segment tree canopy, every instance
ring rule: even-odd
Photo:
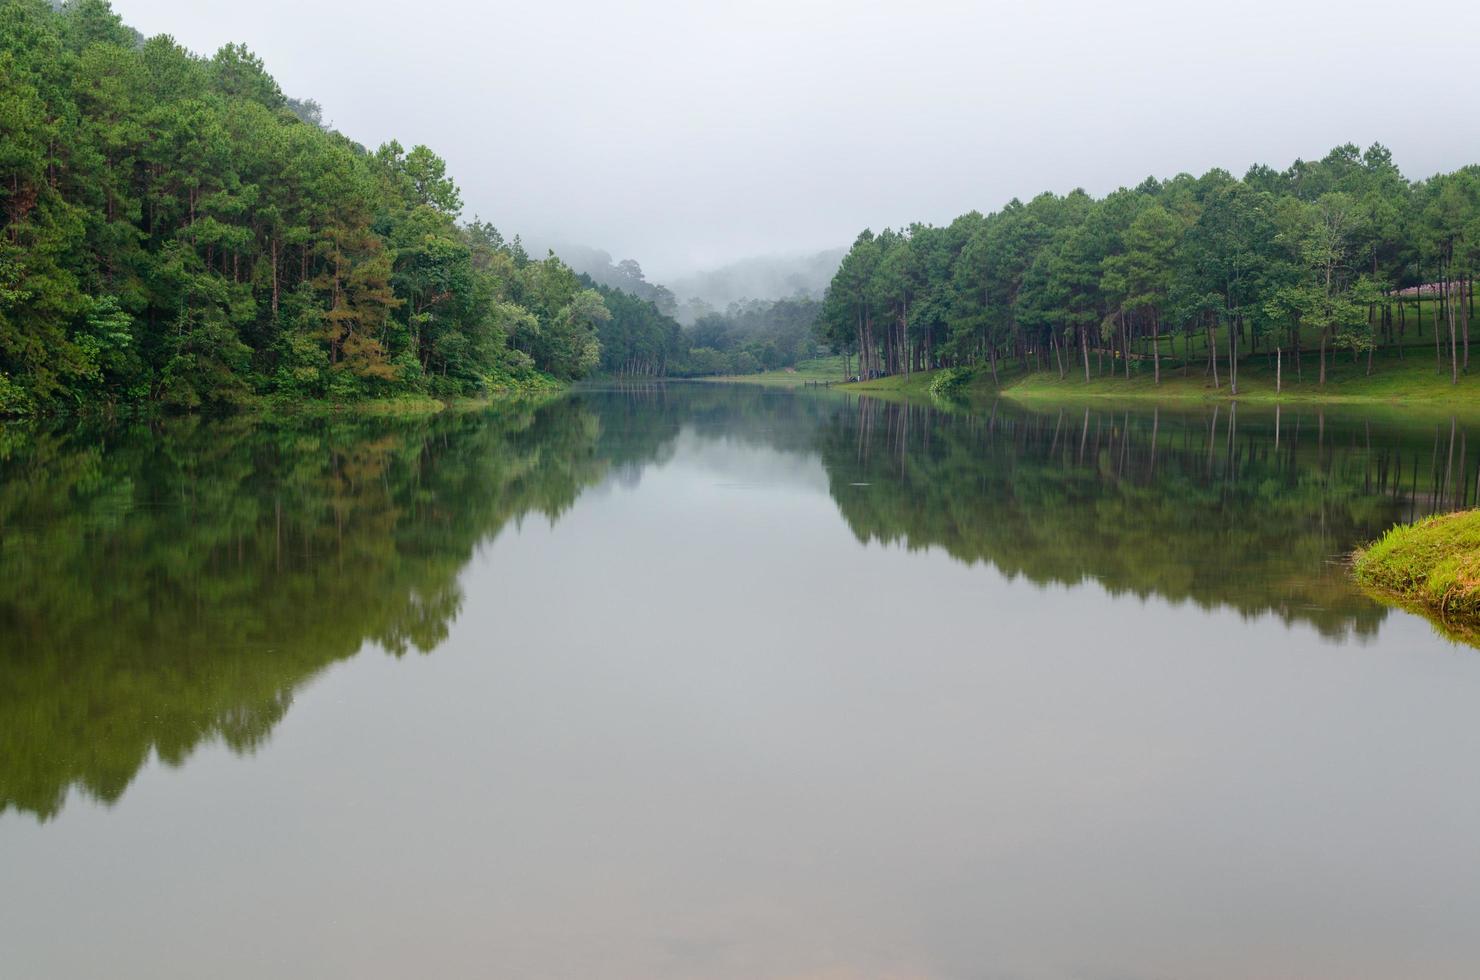
[[[1215,383],[1237,390],[1240,355],[1255,350],[1319,348],[1322,384],[1329,350],[1368,352],[1398,343],[1410,327],[1405,299],[1428,301],[1413,314],[1433,313],[1436,338],[1443,333],[1451,379],[1467,368],[1472,281],[1480,262],[1480,165],[1412,183],[1401,174],[1385,147],[1344,145],[1315,162],[1297,161],[1283,171],[1256,165],[1240,180],[1222,170],[1145,182],[1096,200],[1081,190],[1012,201],[994,213],[969,212],[944,227],[920,225],[859,234],[829,286],[818,325],[819,337],[836,350],[858,358],[858,374],[866,377],[942,367],[985,365],[996,375],[999,359],[1015,356],[1030,368],[1090,374],[1090,355],[1130,371],[1132,362],[1147,362],[1159,381],[1162,361],[1181,336],[1184,367],[1197,341]]]
[[[142,40],[101,0],[0,0],[0,413],[22,413],[74,405],[152,403],[182,409],[235,404],[259,396],[347,399],[408,393],[475,395],[548,377],[577,379],[600,363],[598,332],[612,318],[603,301],[554,256],[536,261],[482,220],[463,221],[463,198],[443,159],[424,145],[406,149],[393,140],[372,152],[324,126],[317,102],[287,98],[258,57],[242,45],[227,45],[210,57],[194,56],[166,35]]]

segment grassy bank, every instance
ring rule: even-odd
[[[492,391],[481,397],[466,397],[443,399],[425,395],[406,395],[341,402],[292,400],[267,400],[247,408],[248,412],[259,411],[265,415],[277,417],[292,415],[303,416],[336,415],[397,418],[425,417],[449,411],[458,412],[477,411],[493,405],[550,398],[567,389],[567,385],[553,382],[549,384],[513,387]]]
[[[1398,526],[1355,556],[1353,569],[1357,580],[1380,597],[1431,615],[1448,634],[1472,641],[1480,636],[1480,509],[1430,518],[1414,524]]]
[[[925,371],[902,375],[894,375],[851,383],[842,386],[845,390],[861,392],[880,397],[928,397],[931,393],[931,386],[942,372],[938,371]],[[994,390],[990,387],[991,379],[989,373],[985,379],[984,392]],[[980,379],[973,377],[967,386],[976,385]]]
[[[1446,366],[1443,373],[1436,371],[1432,353],[1407,348],[1375,352],[1370,367],[1365,356],[1354,361],[1349,353],[1328,357],[1326,384],[1319,384],[1319,355],[1309,352],[1299,361],[1285,353],[1282,368],[1277,368],[1273,354],[1256,354],[1240,362],[1238,394],[1234,395],[1226,377],[1226,363],[1220,363],[1216,386],[1205,362],[1190,364],[1164,360],[1158,385],[1151,361],[1133,361],[1127,377],[1125,361],[1091,359],[1091,376],[1085,380],[1082,362],[1067,366],[1063,379],[1056,371],[1025,371],[1019,362],[1000,362],[996,384],[988,368],[975,368],[957,390],[972,401],[1003,395],[1025,401],[1061,402],[1082,399],[1135,399],[1163,402],[1204,402],[1237,399],[1244,402],[1290,402],[1450,406],[1480,404],[1480,360],[1471,374],[1461,373],[1455,385]],[[930,371],[846,384],[843,389],[887,396],[926,396],[939,372]]]
[[[239,416],[275,419],[341,416],[350,417],[421,418],[449,411],[463,412],[480,410],[495,404],[547,399],[568,390],[569,385],[545,375],[536,374],[526,378],[503,382],[490,387],[483,396],[441,398],[423,394],[408,394],[337,401],[326,399],[278,396],[255,396],[230,404],[208,406],[191,411],[183,411],[153,403],[128,403],[120,405],[85,405],[72,411],[0,415],[0,423],[53,418],[74,418],[109,421],[120,419],[151,419],[178,415]]]
[[[1480,395],[1480,364],[1476,373],[1459,375],[1458,383],[1453,383],[1446,364],[1443,374],[1436,370],[1433,357],[1411,349],[1375,352],[1370,365],[1365,355],[1354,360],[1349,353],[1328,357],[1326,383],[1321,385],[1319,355],[1307,352],[1299,361],[1287,353],[1280,368],[1271,353],[1244,358],[1239,365],[1237,399],[1248,401],[1389,402],[1437,402],[1471,400]],[[1224,364],[1220,364],[1217,385],[1205,365],[1164,364],[1159,386],[1149,363],[1133,361],[1129,379],[1124,375],[1124,362],[1118,362],[1119,374],[1095,374],[1093,360],[1091,379],[1070,373],[1062,381],[1055,372],[1035,372],[1004,381],[1003,389],[1020,398],[1082,396],[1148,397],[1158,399],[1213,400],[1234,398]]]
[[[999,362],[996,381],[987,367],[972,368],[953,390],[959,397],[978,402],[1002,395],[1025,401],[1056,403],[1085,399],[1137,400],[1190,403],[1238,400],[1242,402],[1389,405],[1397,407],[1480,408],[1480,353],[1471,373],[1461,372],[1453,384],[1447,361],[1438,370],[1432,345],[1411,336],[1406,344],[1373,352],[1370,364],[1365,354],[1354,358],[1349,351],[1327,353],[1326,383],[1321,384],[1319,352],[1308,350],[1299,358],[1286,351],[1278,365],[1271,351],[1244,356],[1239,363],[1237,396],[1228,383],[1226,358],[1219,361],[1216,385],[1205,358],[1186,362],[1179,357],[1164,355],[1159,385],[1151,360],[1133,359],[1127,376],[1125,360],[1091,354],[1089,379],[1085,378],[1082,360],[1066,361],[1062,379],[1056,369],[1030,370],[1014,359]],[[842,384],[843,358],[829,357],[800,362],[795,369],[749,375],[705,378],[697,380],[793,387],[824,381],[842,390],[886,398],[926,398],[941,371],[925,371]]]

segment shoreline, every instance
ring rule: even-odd
[[[571,390],[570,383],[535,388],[503,390],[479,397],[438,398],[431,396],[407,395],[342,402],[310,399],[292,401],[266,398],[205,410],[185,411],[169,410],[155,403],[124,406],[111,412],[98,407],[85,407],[77,411],[0,415],[0,425],[51,422],[68,419],[92,422],[121,422],[176,418],[259,418],[263,419],[348,417],[419,418],[430,417],[447,412],[473,412],[500,405],[540,401],[559,396]]]
[[[1473,643],[1480,638],[1480,510],[1470,510],[1430,517],[1411,524],[1399,524],[1352,556],[1352,577],[1374,598],[1426,616],[1444,636]]]

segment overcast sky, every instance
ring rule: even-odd
[[[1480,161],[1480,126],[1474,123],[1480,2],[1441,0],[1415,5],[1338,0],[980,2],[820,0],[479,2],[475,0],[249,0],[115,0],[115,9],[144,34],[166,32],[200,53],[239,40],[258,52],[289,95],[317,99],[334,126],[365,145],[425,143],[447,158],[472,214],[536,239],[580,242],[639,259],[653,279],[756,254],[810,251],[849,242],[859,229],[921,221],[940,223],[969,209],[993,210],[1014,196],[1084,187],[1097,195],[1145,177],[1220,166],[1240,174],[1252,161],[1284,166],[1298,156],[1314,158],[1340,142],[1385,142],[1410,177]]]

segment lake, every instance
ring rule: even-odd
[[[1451,643],[1422,618],[1375,603],[1349,583],[1343,556],[1393,523],[1476,503],[1480,451],[1463,419],[1315,408],[990,407],[951,411],[816,391],[677,384],[583,389],[551,403],[411,420],[219,421],[0,430],[0,977],[35,978],[443,977],[1474,978],[1480,970],[1480,651]]]

